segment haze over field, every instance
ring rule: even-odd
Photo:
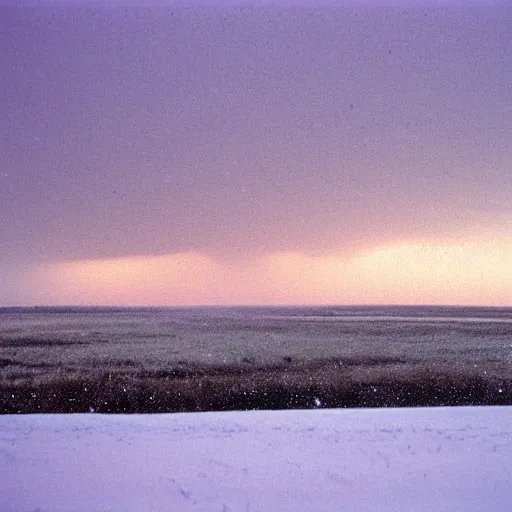
[[[405,303],[510,305],[512,301],[512,143],[512,7],[472,3],[471,8],[444,2],[434,7],[351,3],[335,8],[228,7],[221,9],[164,7],[47,6],[1,9],[0,110],[0,306],[43,304],[192,304]]]

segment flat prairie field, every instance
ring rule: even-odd
[[[36,413],[95,412],[124,413],[281,409],[479,405],[512,405],[512,308],[422,307],[213,307],[155,308],[0,308],[0,413]]]

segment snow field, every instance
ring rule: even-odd
[[[266,511],[455,511],[512,511],[512,407],[449,407],[445,408],[262,411],[196,413],[150,415],[0,415],[0,510],[7,512],[35,512]]]

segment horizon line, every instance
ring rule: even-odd
[[[256,303],[252,304],[199,304],[141,305],[132,305],[120,304],[116,305],[92,304],[83,305],[77,304],[47,304],[25,305],[0,305],[0,310],[9,309],[187,309],[210,308],[214,309],[231,308],[316,308],[391,308],[395,307],[406,308],[462,308],[485,309],[512,309],[512,305],[456,304],[434,304],[430,303],[420,304],[394,303],[348,304],[341,304],[337,303],[329,304],[308,303],[290,304],[285,303],[275,304]]]

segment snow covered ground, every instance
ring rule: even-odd
[[[412,511],[512,511],[512,407],[465,407],[457,408],[380,409],[229,412],[150,415],[58,415],[0,416],[0,510],[4,512],[209,511]]]

